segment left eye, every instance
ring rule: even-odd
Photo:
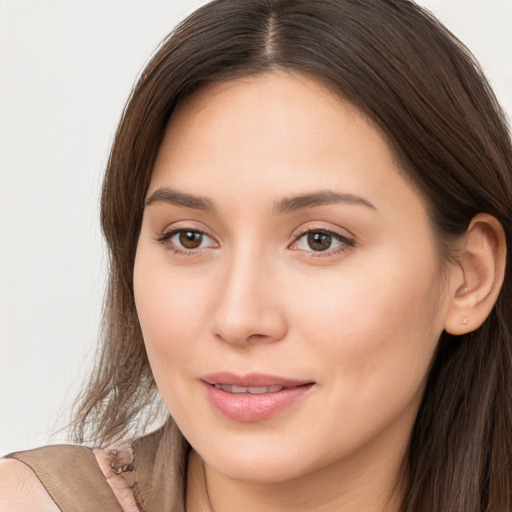
[[[323,252],[337,248],[344,245],[351,245],[349,240],[337,233],[321,230],[313,230],[305,233],[299,237],[297,239],[294,243],[292,248],[306,251]]]
[[[211,237],[200,231],[189,229],[182,229],[178,230],[175,230],[164,236],[162,241],[169,241],[173,246],[179,250],[193,250],[212,246],[216,244]]]

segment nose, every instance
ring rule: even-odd
[[[264,343],[279,341],[285,336],[287,329],[284,306],[280,300],[278,290],[280,286],[274,267],[271,262],[265,262],[254,254],[247,254],[231,258],[229,262],[225,262],[226,268],[222,275],[222,281],[219,287],[219,293],[216,300],[212,323],[212,331],[215,337],[227,343],[238,345],[252,344],[257,342]]]

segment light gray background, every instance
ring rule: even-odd
[[[204,2],[200,0],[101,0],[0,0],[0,454],[65,440],[65,433],[56,431],[66,425],[73,399],[91,364],[97,334],[104,285],[105,259],[98,223],[98,201],[101,179],[115,127],[133,82],[146,61],[161,40],[180,19]],[[512,0],[423,0],[474,53],[481,62],[507,112],[512,113]]]

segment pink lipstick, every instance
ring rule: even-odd
[[[314,382],[301,380],[292,380],[275,376],[256,373],[240,376],[227,372],[222,372],[208,375],[202,378],[209,401],[218,412],[231,419],[243,422],[256,422],[267,418],[302,398],[316,386]]]

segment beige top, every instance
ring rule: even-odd
[[[129,512],[134,511],[147,512],[184,511],[184,490],[173,484],[180,482],[176,475],[169,475],[163,480],[156,481],[154,470],[164,428],[139,439],[131,445],[126,445],[115,449],[97,450],[82,446],[66,445],[48,446],[32,450],[14,453],[6,456],[21,461],[32,469],[58,507],[63,512]]]

